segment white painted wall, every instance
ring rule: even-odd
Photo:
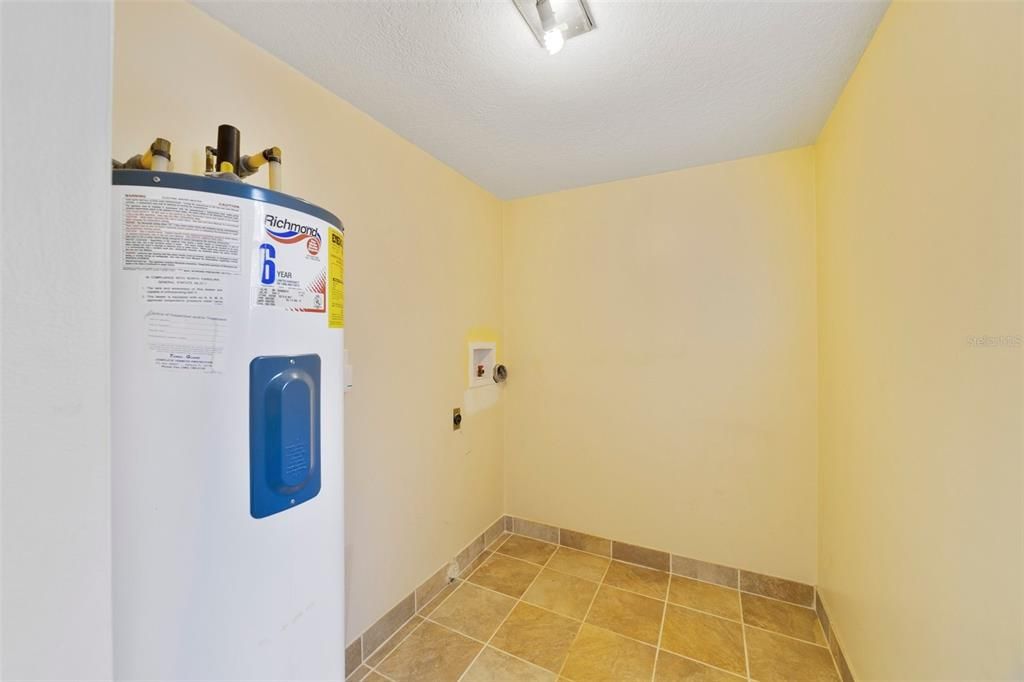
[[[109,304],[108,261],[112,14],[110,3],[36,3],[4,2],[0,4],[0,104],[2,127],[2,277],[0,283],[3,334],[0,505],[2,556],[0,675],[3,679],[103,679],[111,676],[110,458],[109,453]],[[80,166],[59,168],[59,161],[71,153]]]

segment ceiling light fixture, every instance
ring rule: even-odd
[[[553,10],[551,6],[551,0],[537,0],[536,6],[538,15],[540,19],[543,32],[543,43],[549,54],[553,55],[559,52],[564,45],[564,39],[563,30],[567,28],[567,24],[558,24]]]
[[[595,25],[583,0],[512,0],[540,45],[553,55],[561,50],[568,39],[593,30]]]

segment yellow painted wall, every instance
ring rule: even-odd
[[[505,204],[504,221],[506,352],[510,374],[506,397],[506,509],[510,514],[671,551],[675,553],[813,583],[816,576],[816,327],[813,151],[804,149],[528,198]]]
[[[1018,339],[993,346],[972,345],[972,337],[1021,335],[1022,159],[1024,152],[1022,93],[1022,3],[896,3],[890,8],[830,118],[816,148],[820,346],[820,585],[856,678],[865,680],[1024,679],[1022,584],[1022,349]]]
[[[285,190],[336,212],[346,224],[346,342],[354,369],[355,388],[346,395],[346,530],[349,638],[355,637],[502,513],[502,418],[499,403],[478,404],[459,434],[451,430],[451,408],[463,404],[467,382],[466,339],[473,328],[502,329],[500,205],[496,198],[286,65],[185,3],[120,3],[116,6],[113,155],[122,159],[140,151],[158,134],[172,140],[177,170],[202,172],[204,144],[215,144],[216,125],[225,121],[240,127],[246,152],[275,144],[283,148]]]

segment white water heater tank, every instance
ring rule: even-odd
[[[127,680],[247,680],[344,679],[343,403],[344,237],[341,222],[327,211],[287,195],[227,179],[166,172],[116,170],[113,179],[112,281],[113,599],[115,678]]]

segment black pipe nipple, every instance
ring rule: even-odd
[[[218,127],[217,144],[217,171],[221,170],[223,162],[228,162],[235,173],[239,173],[240,153],[240,131],[236,128],[228,124],[223,124]]]

